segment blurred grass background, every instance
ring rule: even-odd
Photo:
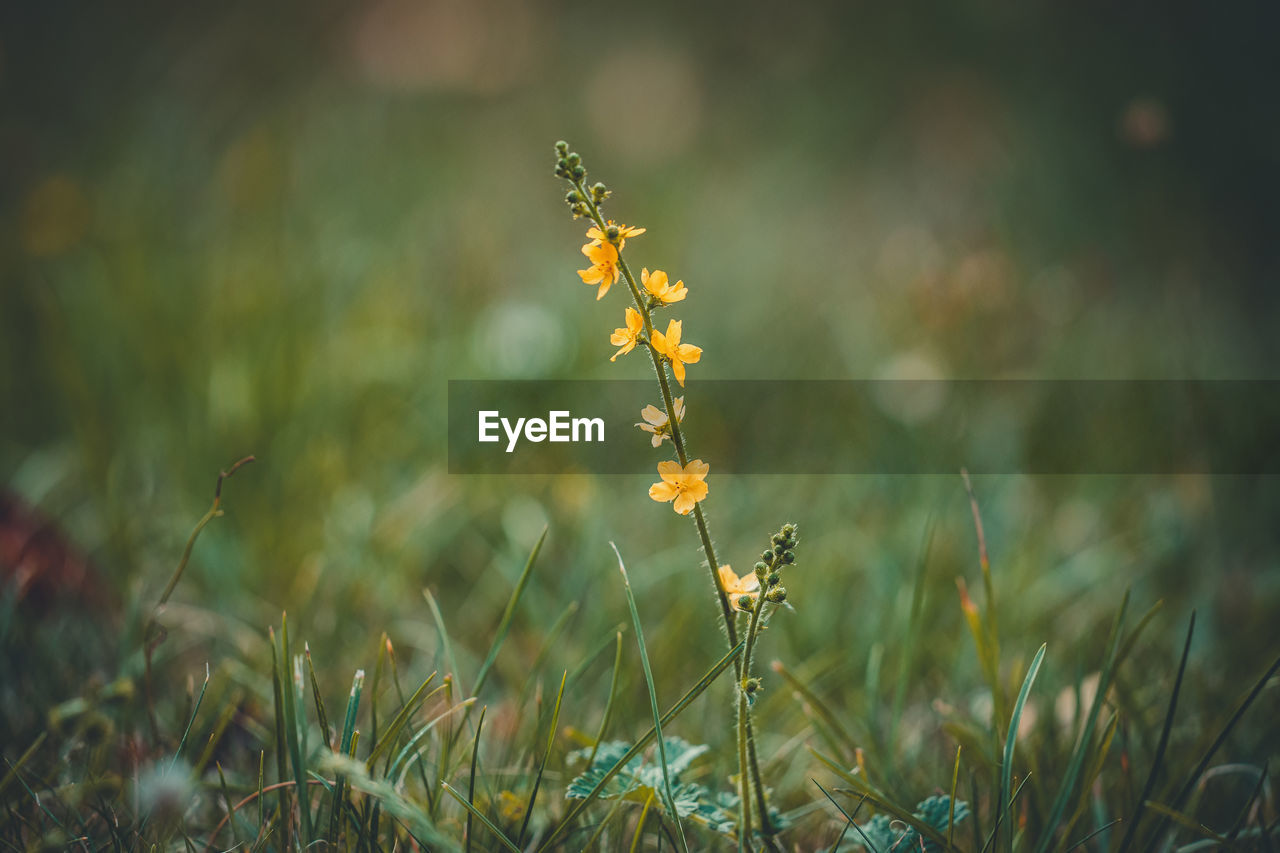
[[[692,525],[646,498],[647,477],[466,478],[445,473],[445,397],[448,378],[643,378],[643,360],[607,362],[623,293],[597,304],[577,278],[582,226],[566,217],[550,146],[564,137],[615,191],[608,213],[650,231],[627,246],[632,265],[664,268],[690,286],[684,334],[706,352],[689,385],[690,439],[697,448],[697,378],[1276,378],[1280,115],[1274,110],[1276,10],[1262,4],[861,4],[585,4],[496,0],[386,0],[372,3],[7,4],[0,18],[0,482],[86,553],[97,586],[51,585],[54,602],[10,601],[35,634],[7,638],[2,717],[15,740],[85,681],[138,669],[137,639],[116,633],[162,589],[222,467],[250,452],[260,459],[225,486],[226,515],[206,532],[175,598],[171,679],[225,657],[264,660],[263,633],[283,609],[339,689],[354,666],[371,666],[382,629],[428,672],[440,651],[420,590],[435,591],[469,672],[480,660],[527,551],[545,523],[552,533],[496,671],[495,693],[519,688],[557,616],[579,603],[542,665],[548,681],[577,664],[627,618],[608,540],[628,559],[662,693],[675,697],[724,651]],[[1192,688],[1203,719],[1219,719],[1280,643],[1276,484],[1246,477],[1005,477],[977,479],[994,565],[1005,654],[1026,659],[1048,640],[1044,684],[1068,684],[1096,668],[1119,595],[1131,585],[1138,610],[1167,601],[1144,658],[1155,696],[1166,696],[1187,611],[1200,608]],[[923,626],[909,684],[911,732],[933,738],[944,704],[968,709],[978,670],[952,582],[978,576],[973,529],[960,478],[831,478],[713,478],[707,512],[723,558],[744,571],[782,520],[800,523],[803,567],[788,584],[797,613],[781,615],[760,651],[814,677],[853,719],[875,708],[866,662],[882,654],[887,675],[903,650],[876,644],[903,631],[926,530],[933,525]],[[791,698],[769,682],[761,716],[767,754],[799,731],[780,722]],[[589,729],[608,686],[607,653],[564,716]],[[721,744],[731,729],[726,713],[685,717],[681,736]],[[920,755],[922,777],[950,778],[946,747]],[[1249,728],[1239,749],[1274,751],[1276,733]],[[760,403],[762,419],[815,417]],[[636,668],[625,686],[644,708]]]

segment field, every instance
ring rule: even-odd
[[[0,843],[5,849],[218,850],[1270,850],[1280,839],[1272,760],[1280,749],[1280,484],[1274,447],[1278,327],[1274,12],[1257,5],[1146,10],[1087,5],[739,5],[733,13],[666,3],[612,9],[512,0],[16,6],[0,13],[0,695]],[[647,382],[628,419],[687,405],[678,443],[626,426],[644,466],[483,475],[450,466],[452,380]],[[842,469],[846,447],[886,435],[804,388],[817,379],[962,393],[964,381],[1017,381],[1034,393],[960,421],[941,403],[873,394],[868,406],[909,433],[956,437],[963,457],[913,466],[901,444]],[[1124,416],[1073,412],[1071,430],[1053,429],[1067,387],[1129,396]],[[1195,426],[1172,443],[1139,390],[1153,387]],[[732,468],[724,458],[745,437],[777,449]],[[735,387],[760,389],[743,414],[708,402]],[[805,444],[815,423],[835,436]]]

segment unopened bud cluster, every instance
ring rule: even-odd
[[[580,154],[568,151],[568,142],[560,141],[554,145],[557,157],[555,175],[570,182],[575,187],[565,195],[565,200],[575,219],[586,217],[590,215],[588,200],[598,208],[610,194],[605,184],[598,182],[589,187],[585,187],[586,170],[582,163]],[[610,242],[616,242],[617,234],[610,236]]]
[[[760,561],[755,564],[755,573],[766,601],[776,604],[780,604],[786,601],[787,592],[782,583],[781,572],[784,567],[794,565],[795,561],[795,547],[799,543],[795,525],[787,522],[771,538],[769,550],[762,552]]]

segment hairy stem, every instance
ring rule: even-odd
[[[745,725],[740,725],[739,737],[746,752],[748,765],[756,799],[762,833],[767,837],[774,832],[769,816],[755,744],[753,727],[750,715],[750,705],[746,701],[745,684],[741,684],[742,696],[739,707],[745,709]],[[761,625],[761,618],[770,586],[762,582],[755,606],[751,613],[746,638],[743,656],[743,668],[744,678],[751,678],[751,658]]]

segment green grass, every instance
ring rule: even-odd
[[[435,689],[431,671],[407,697],[398,685],[407,676],[387,637],[380,637],[381,703],[368,702],[363,671],[352,681],[340,731],[329,725],[325,693],[332,671],[310,653],[293,655],[295,629],[286,621],[258,641],[270,647],[271,668],[258,669],[252,648],[246,659],[215,662],[199,689],[183,695],[163,650],[182,641],[178,625],[156,649],[156,717],[171,722],[151,742],[145,691],[89,694],[61,706],[30,743],[5,748],[3,843],[11,849],[68,842],[93,849],[196,848],[303,849],[322,841],[330,849],[384,849],[413,842],[430,849],[572,850],[588,838],[605,850],[676,844],[686,832],[690,849],[733,848],[733,817],[718,825],[709,788],[674,784],[665,749],[651,752],[658,789],[619,787],[615,774],[641,760],[658,735],[689,730],[686,712],[695,705],[730,729],[724,673],[734,658],[702,651],[703,675],[666,714],[658,714],[657,690],[678,689],[641,641],[639,661],[622,656],[620,631],[612,668],[597,666],[538,685],[527,707],[512,684],[489,690],[478,723],[469,717],[476,700],[453,687],[504,671],[502,642],[536,581],[545,530],[534,543],[494,629],[494,640],[473,674],[449,672]],[[943,684],[943,696],[989,695],[985,672],[999,672],[998,690],[1023,677],[1018,695],[985,702],[988,713],[951,711],[920,724],[909,716],[919,691],[867,684],[877,713],[853,713],[829,684],[830,661],[800,661],[796,670],[777,663],[760,725],[771,736],[761,761],[787,826],[780,839],[807,848],[925,842],[929,849],[1062,851],[1080,842],[1093,849],[1177,848],[1202,842],[1263,846],[1276,828],[1262,768],[1237,787],[1209,783],[1248,761],[1223,754],[1229,744],[1265,743],[1269,728],[1258,704],[1280,661],[1263,671],[1227,714],[1198,713],[1185,677],[1195,666],[1192,622],[1178,662],[1138,636],[1160,620],[1152,613],[1126,634],[1122,601],[1102,653],[1058,651],[1059,641],[1041,647],[1028,666],[1017,664],[1018,641],[1001,638],[1010,661],[970,665],[965,681]],[[605,732],[645,725],[639,706],[615,707],[620,688],[641,676],[652,704],[651,725],[611,766],[600,765],[584,794],[564,797],[574,749],[585,746],[590,767]],[[881,636],[885,649],[899,649],[908,673],[912,646],[930,647],[920,602],[937,593],[920,569],[898,634]],[[735,765],[731,735],[713,745],[704,782]],[[1061,656],[1099,673],[1091,702],[1068,667],[1052,665]],[[1171,683],[1136,670],[1136,659],[1177,674]],[[647,631],[634,595],[624,582],[638,640]],[[139,756],[137,771],[119,764],[116,756],[130,743]],[[703,805],[678,808],[672,796],[708,798]],[[452,657],[442,617],[438,640],[445,659]],[[180,779],[149,774],[150,766],[176,769]],[[974,636],[988,641],[995,627],[978,624]],[[983,646],[973,645],[959,656],[973,658]],[[551,704],[542,691],[558,682]],[[1007,720],[990,712],[1008,706]],[[923,743],[904,744],[908,731]]]
[[[0,499],[36,513],[25,526],[5,514],[0,534],[38,532],[40,571],[19,591],[12,564],[0,565],[0,849],[255,849],[435,849],[654,850],[739,848],[714,797],[738,789],[734,662],[687,525],[644,496],[651,477],[468,478],[450,475],[444,455],[447,378],[649,378],[645,363],[607,362],[618,303],[595,303],[576,275],[582,230],[558,209],[544,145],[570,132],[616,189],[611,211],[648,231],[633,248],[688,284],[687,327],[706,354],[690,381],[690,442],[698,447],[698,379],[867,378],[922,361],[947,377],[1263,377],[1275,374],[1274,131],[1268,21],[1168,8],[1159,37],[1126,7],[948,5],[919,15],[893,4],[821,4],[795,16],[747,2],[739,28],[711,9],[633,4],[625,28],[577,10],[506,4],[476,23],[461,4],[429,4],[429,34],[449,33],[465,74],[389,84],[367,38],[414,46],[417,20],[378,19],[414,4],[232,4],[216,17],[191,6],[156,9],[17,5],[5,14],[0,125],[7,161],[0,226]],[[755,746],[784,849],[827,850],[919,840],[968,851],[1267,849],[1275,841],[1280,587],[1277,477],[959,476],[738,476],[717,480],[705,507],[717,554],[741,570],[782,518],[804,527],[804,565],[787,577],[788,601],[755,645]],[[1119,128],[1135,98],[1166,108],[1170,133],[1155,147],[1134,146]],[[247,452],[259,461],[239,471],[209,515],[209,479]],[[609,543],[627,556],[628,591]],[[599,75],[581,53],[597,46]]]

